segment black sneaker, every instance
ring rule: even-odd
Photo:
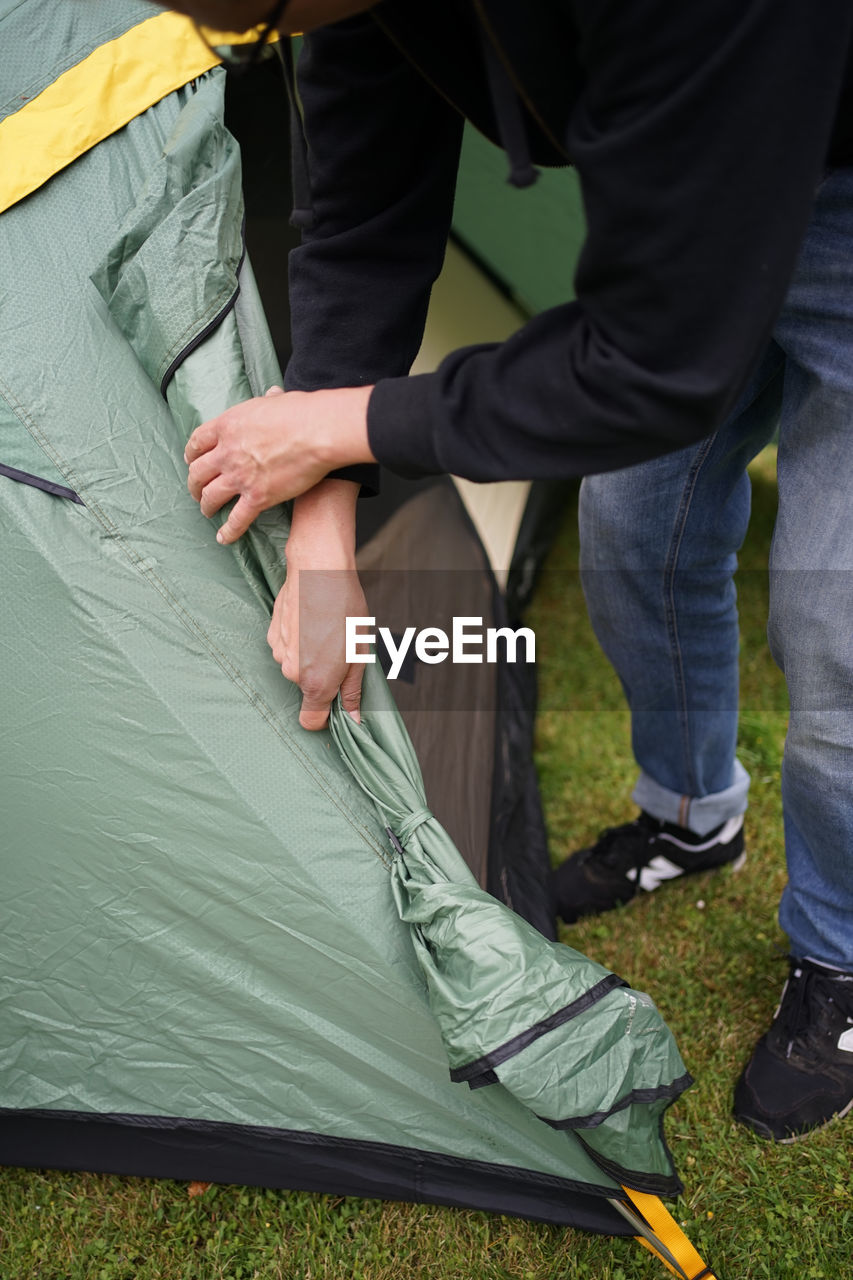
[[[853,1109],[853,974],[830,969],[808,960],[791,960],[790,974],[769,1031],[762,1037],[737,1084],[734,1097],[734,1116],[762,1137],[787,1144]]]
[[[661,822],[643,811],[635,821],[603,831],[595,844],[571,854],[552,874],[550,881],[554,911],[568,924],[584,916],[604,912],[629,901],[640,892],[651,892],[668,880],[734,863],[739,867],[744,861],[743,814],[729,820],[702,837],[673,823]]]

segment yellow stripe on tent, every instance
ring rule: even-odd
[[[201,37],[188,17],[164,10],[95,49],[89,56],[59,76],[53,83],[0,124],[0,213],[39,188],[44,182],[161,99],[219,63],[220,59]],[[216,33],[217,45],[241,44],[257,37],[255,30],[241,33]]]

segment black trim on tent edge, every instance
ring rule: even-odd
[[[171,361],[160,382],[159,392],[165,398],[168,384],[181,364],[215,331],[234,308],[240,293],[240,275],[246,255],[245,217],[244,213],[241,235],[242,246],[239,260],[235,271],[236,287],[223,306],[216,314]],[[0,476],[37,488],[54,496],[84,505],[83,500],[75,490],[10,466],[0,463]]]
[[[597,1127],[612,1115],[635,1103],[648,1104],[665,1099],[673,1101],[694,1084],[694,1079],[688,1072],[669,1084],[650,1088],[635,1089],[619,1099],[611,1108],[583,1116],[569,1117],[555,1121],[542,1116],[537,1117],[556,1130],[572,1130]]]
[[[642,1173],[626,1169],[592,1149],[584,1140],[580,1132],[574,1130],[574,1135],[593,1162],[606,1173],[624,1186],[649,1194],[674,1198],[683,1193],[685,1186],[675,1171],[674,1158],[665,1137],[664,1126],[664,1114],[662,1113],[658,1120],[660,1140],[673,1170],[673,1175]]]
[[[159,1116],[107,1115],[35,1109],[19,1110],[0,1107],[0,1164],[32,1168],[78,1170],[115,1175],[205,1181],[445,1205],[503,1214],[610,1235],[630,1236],[633,1230],[610,1202],[619,1191],[507,1165],[498,1165],[384,1143],[347,1139],[285,1129]]]
[[[0,476],[37,488],[51,495],[83,505],[83,501],[73,489],[46,479],[4,464],[0,464]]]
[[[614,989],[628,987],[628,982],[613,973],[607,975],[573,1002],[527,1028],[500,1046],[468,1064],[450,1071],[451,1081],[458,1082],[471,1081],[483,1073],[492,1074],[495,1068],[524,1050],[541,1037],[580,1015],[602,999]]]
[[[682,1093],[694,1083],[693,1078],[688,1072],[669,1085],[656,1088],[635,1090],[617,1103],[609,1112],[602,1112],[590,1117],[556,1121],[541,1117],[544,1122],[556,1130],[570,1130],[596,1165],[621,1184],[642,1192],[660,1196],[675,1197],[683,1192],[684,1186],[676,1171],[674,1158],[666,1140],[663,1122],[665,1111]],[[595,1127],[610,1115],[635,1102],[648,1103],[665,1099],[668,1103],[658,1118],[659,1138],[670,1165],[671,1174],[656,1174],[627,1168],[602,1155],[588,1144],[579,1129]]]

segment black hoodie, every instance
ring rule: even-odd
[[[365,15],[307,36],[299,68],[312,189],[313,221],[290,260],[294,351],[287,375],[288,388],[376,384],[368,414],[370,444],[381,463],[406,476],[450,472],[477,480],[570,476],[618,468],[694,442],[719,426],[768,340],[789,282],[817,187],[827,167],[853,162],[850,58],[853,6],[848,0],[386,0]],[[430,287],[441,266],[450,221],[462,126],[465,118],[509,149],[516,182],[529,181],[529,162],[577,166],[589,230],[576,273],[576,300],[538,314],[505,343],[464,348],[448,357],[434,374],[405,377],[421,341]]]

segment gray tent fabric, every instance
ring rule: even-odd
[[[488,1066],[505,1086],[470,1089],[450,1078],[531,1025],[506,999],[518,974],[493,973],[492,928],[533,957],[533,1023],[601,981],[598,966],[548,943],[478,888],[462,858],[429,821],[411,830],[420,802],[416,766],[391,695],[376,668],[369,671],[363,715],[382,750],[382,763],[363,759],[369,738],[338,718],[336,737],[298,728],[299,691],[283,680],[265,645],[270,609],[285,574],[287,510],[268,511],[236,547],[224,549],[186,490],[183,444],[196,423],[276,381],[279,372],[242,244],[239,155],[222,123],[223,72],[213,69],[159,100],[0,214],[0,510],[5,608],[0,619],[3,825],[0,860],[0,1163],[232,1181],[465,1205],[625,1235],[636,1230],[620,1209],[622,1168],[646,1185],[677,1186],[653,1125],[654,1093],[682,1071],[667,1032],[644,997],[616,985],[586,1022],[612,1038],[602,1079],[593,1067],[582,1098],[571,1078],[553,1103],[541,1103],[525,1054]],[[468,965],[476,1003],[494,1006],[495,1030],[470,1031],[459,989],[441,1005],[421,960],[441,942],[448,965]],[[32,80],[35,61],[66,58],[68,27],[43,24],[42,48],[22,43],[0,69],[7,104]],[[91,25],[95,7],[111,37],[151,13],[147,4],[70,6]],[[444,914],[481,941],[465,957],[423,905],[455,885]],[[380,770],[399,798],[390,824],[365,792]],[[0,4],[0,45],[20,30],[22,4]],[[553,1049],[550,1031],[536,1039],[546,1070],[581,1044]],[[614,1120],[562,1132],[541,1121],[588,1120],[604,1108]],[[413,861],[419,846],[441,873],[428,885]],[[357,779],[350,769],[354,742],[362,755]],[[539,982],[561,971],[549,995]]]

